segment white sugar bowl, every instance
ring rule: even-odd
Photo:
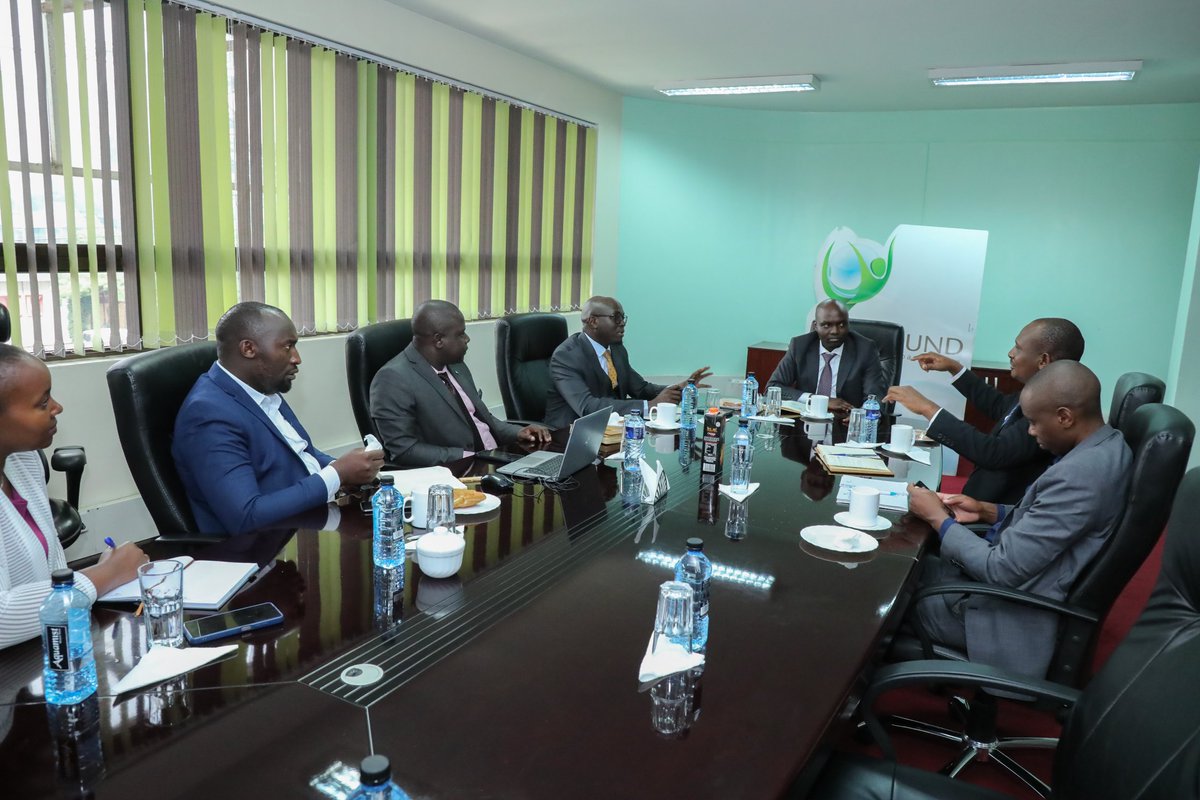
[[[445,578],[457,573],[461,567],[465,548],[465,539],[462,533],[439,526],[432,531],[420,537],[417,541],[416,552],[418,564],[423,574],[432,578]]]

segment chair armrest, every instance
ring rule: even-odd
[[[1022,676],[982,664],[939,660],[915,661],[885,666],[877,670],[862,699],[861,708],[864,724],[887,758],[895,760],[896,753],[882,723],[873,710],[874,703],[884,692],[915,685],[952,685],[999,690],[1073,706],[1081,695],[1080,690],[1045,680]]]
[[[51,467],[56,471],[68,473],[75,472],[81,472],[87,463],[86,452],[82,446],[63,446],[54,449],[51,459]]]
[[[971,594],[991,596],[1031,607],[1054,612],[1060,615],[1074,618],[1093,623],[1099,622],[1099,615],[1094,612],[1024,591],[975,582],[945,582],[931,585],[921,589],[914,595],[913,603],[926,597],[947,594]]]

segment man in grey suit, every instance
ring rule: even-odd
[[[769,379],[766,387],[779,386],[784,399],[796,399],[803,393],[828,396],[830,411],[844,413],[855,407],[861,407],[868,395],[875,395],[881,402],[887,388],[883,381],[878,346],[870,338],[848,331],[849,312],[844,303],[830,299],[817,304],[811,331],[792,339],[787,352]]]
[[[589,299],[582,308],[583,331],[571,336],[557,347],[551,358],[550,371],[552,386],[548,389],[545,423],[553,429],[564,428],[578,418],[608,406],[621,416],[633,409],[644,411],[660,402],[679,403],[683,383],[666,386],[650,383],[631,367],[623,340],[627,318],[620,303],[612,297],[595,296]],[[693,372],[689,378],[699,383],[711,373],[704,367]]]
[[[414,337],[412,343],[379,370],[372,382],[370,396],[370,412],[391,462],[398,465],[415,467],[439,464],[459,459],[477,452],[516,442],[533,445],[549,441],[549,430],[533,424],[524,428],[496,419],[482,402],[469,370],[462,362],[471,339],[466,333],[464,316],[454,304],[439,300],[431,300],[419,306],[412,320]]]
[[[927,559],[921,585],[966,579],[1029,592],[1061,602],[1080,573],[1098,553],[1118,522],[1129,489],[1132,455],[1121,434],[1104,423],[1100,403],[1100,384],[1094,373],[1076,361],[1051,362],[1028,381],[1020,396],[1021,409],[1029,422],[1029,434],[1057,459],[1028,489],[1018,505],[1011,508],[960,495],[939,495],[915,486],[909,486],[910,510],[933,526],[941,538],[941,556]],[[909,614],[935,641],[966,651],[971,660],[1030,676],[1044,677],[1055,646],[1058,619],[1054,614],[985,597],[947,594],[924,598]],[[992,526],[985,536],[977,535],[960,523],[981,522]],[[956,513],[958,521],[948,515],[942,501]]]

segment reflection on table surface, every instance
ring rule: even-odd
[[[742,505],[702,483],[697,462],[678,463],[678,434],[649,434],[647,457],[666,466],[672,491],[653,507],[633,500],[618,466],[589,466],[563,492],[523,483],[486,519],[463,518],[466,552],[457,577],[428,579],[411,559],[399,574],[373,568],[370,518],[347,511],[337,531],[279,530],[187,549],[193,557],[259,562],[260,575],[229,602],[230,609],[270,600],[283,612],[285,624],[221,642],[239,644],[232,657],[129,696],[111,697],[111,689],[146,649],[144,628],[127,607],[97,605],[95,632],[99,695],[72,720],[41,702],[41,645],[35,640],[0,653],[0,768],[16,796],[47,796],[84,786],[98,797],[127,797],[152,780],[160,796],[317,795],[307,782],[339,760],[353,765],[372,749],[392,756],[398,780],[413,795],[515,797],[674,794],[758,796],[779,791],[804,765],[814,763],[903,607],[929,528],[895,514],[876,551],[859,555],[820,551],[798,537],[804,525],[832,523],[837,485],[810,456],[818,431],[797,426],[757,440],[752,479],[763,486]],[[706,669],[643,694],[636,692],[636,671],[651,628],[656,594],[690,536],[700,536],[718,569],[712,592],[712,624]],[[348,688],[341,673],[362,663],[381,664],[386,676],[371,688]],[[470,459],[453,465],[456,475],[487,473],[491,466]],[[909,466],[932,486],[941,461],[936,449],[931,467]],[[179,547],[160,541],[151,544],[154,557],[175,554]]]

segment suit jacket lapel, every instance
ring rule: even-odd
[[[218,364],[214,363],[210,370],[209,374],[214,383],[255,417],[291,452],[291,444],[283,434],[270,419],[258,404],[236,383],[230,378]],[[281,408],[285,405],[281,403]]]
[[[414,368],[415,372],[427,382],[436,396],[440,397],[453,414],[465,424],[470,424],[469,420],[465,419],[463,413],[458,404],[450,395],[446,385],[438,375],[430,363],[416,350],[414,346],[410,345],[405,354]],[[454,378],[458,379],[457,372]]]
[[[843,345],[843,351],[839,360],[840,361],[835,389],[835,394],[840,397],[846,381],[853,368],[856,354],[856,346],[853,340],[848,335]]]
[[[615,392],[606,369],[602,366],[590,339],[582,331],[579,335],[578,344],[581,356],[590,366],[585,374],[591,375],[592,390],[598,396],[606,396]],[[618,390],[621,384],[620,370],[617,366],[617,360],[610,346],[609,351],[613,356],[614,367],[618,375]]]

